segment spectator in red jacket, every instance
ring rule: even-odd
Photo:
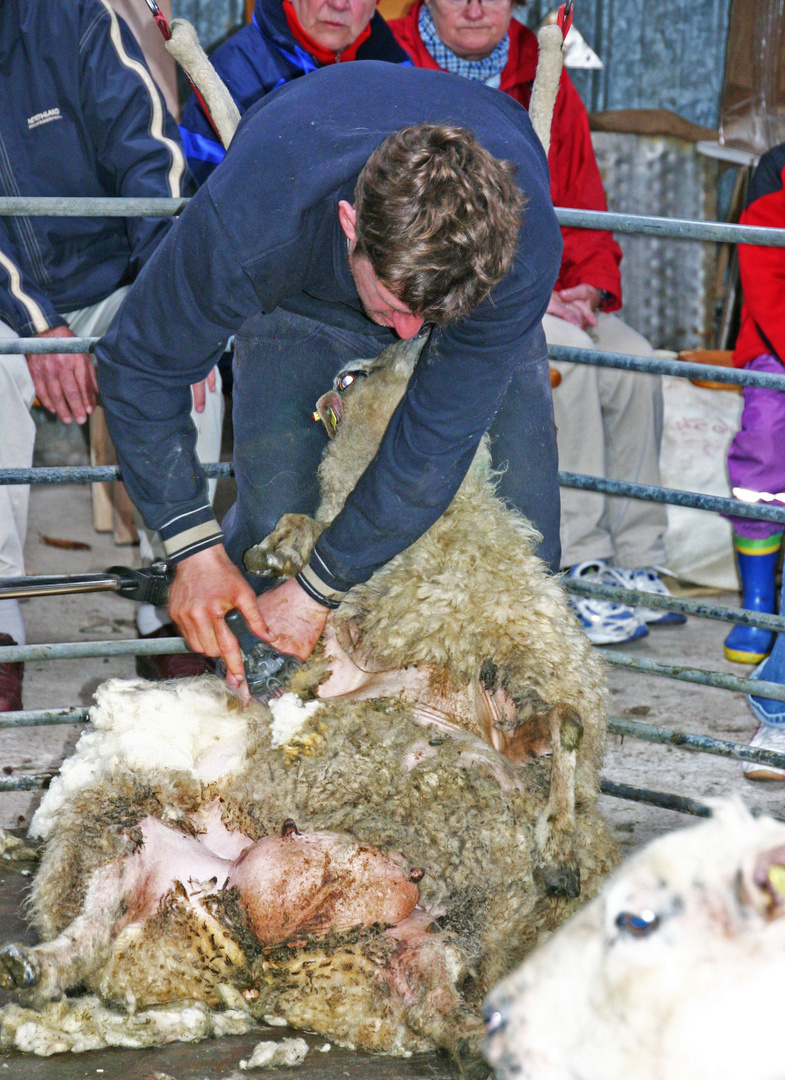
[[[756,371],[785,375],[785,249],[739,244],[738,252],[744,298],[740,329],[734,353],[734,366]],[[734,496],[748,503],[759,502],[763,505],[785,505],[785,392],[745,386],[741,427],[729,449],[728,468]],[[773,614],[776,597],[775,576],[783,533],[782,525],[742,518],[731,518],[745,608]],[[747,206],[740,219],[742,224],[785,229],[785,142],[771,149],[761,159],[750,184]],[[743,663],[762,663],[752,677],[785,684],[785,634],[737,625],[724,641],[727,658]],[[785,702],[751,696],[748,700],[759,725],[751,746],[785,752]],[[749,779],[785,779],[785,771],[745,762],[744,771]]]
[[[569,363],[555,363],[563,378],[553,395],[561,470],[660,485],[659,456],[662,427],[662,397],[659,377]],[[416,66],[444,70],[479,81],[507,93],[528,109],[538,56],[536,35],[512,17],[512,0],[417,0],[404,17],[389,24]],[[608,498],[599,493],[562,488],[561,523],[562,567],[570,567],[570,574],[654,592],[667,592],[655,568],[666,558],[663,539],[667,521],[664,506],[644,501]],[[563,227],[564,253],[559,276],[543,323],[548,343],[648,356],[653,350],[646,340],[613,313],[621,307],[620,250],[609,232]],[[549,160],[554,205],[606,211],[607,205],[591,141],[587,113],[568,75],[563,71],[553,117]],[[578,599],[575,605],[588,636],[596,643],[618,643],[646,635],[647,624],[683,622],[682,616],[640,607],[634,609],[605,601]]]

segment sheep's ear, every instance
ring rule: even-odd
[[[755,854],[749,863],[742,870],[740,880],[740,898],[743,903],[750,905],[770,919],[777,918],[785,916],[785,844]]]
[[[321,419],[329,438],[334,438],[343,415],[343,405],[339,394],[332,390],[318,398],[314,419]]]

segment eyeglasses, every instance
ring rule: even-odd
[[[449,8],[458,9],[468,6],[473,0],[439,0],[440,3]],[[496,9],[506,4],[510,3],[510,0],[476,0],[483,7],[487,7]]]

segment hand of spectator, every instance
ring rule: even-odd
[[[85,353],[58,353],[32,354],[25,355],[39,401],[49,410],[56,413],[64,423],[69,424],[74,420],[81,425],[94,410],[98,388],[94,365],[91,356]],[[76,337],[65,324],[39,333],[35,336],[39,338],[56,337]]]
[[[193,399],[195,411],[200,414],[204,411],[206,403],[206,394],[208,390],[213,393],[216,391],[216,370],[214,367],[207,378],[192,386]]]
[[[562,319],[585,330],[587,326],[597,326],[597,318],[595,313],[602,300],[602,291],[593,286],[586,284],[580,284],[571,288],[553,292],[546,312]]]

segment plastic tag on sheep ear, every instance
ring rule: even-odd
[[[767,876],[768,882],[773,892],[777,894],[781,898],[785,899],[785,867],[777,864],[772,864],[768,869]]]

